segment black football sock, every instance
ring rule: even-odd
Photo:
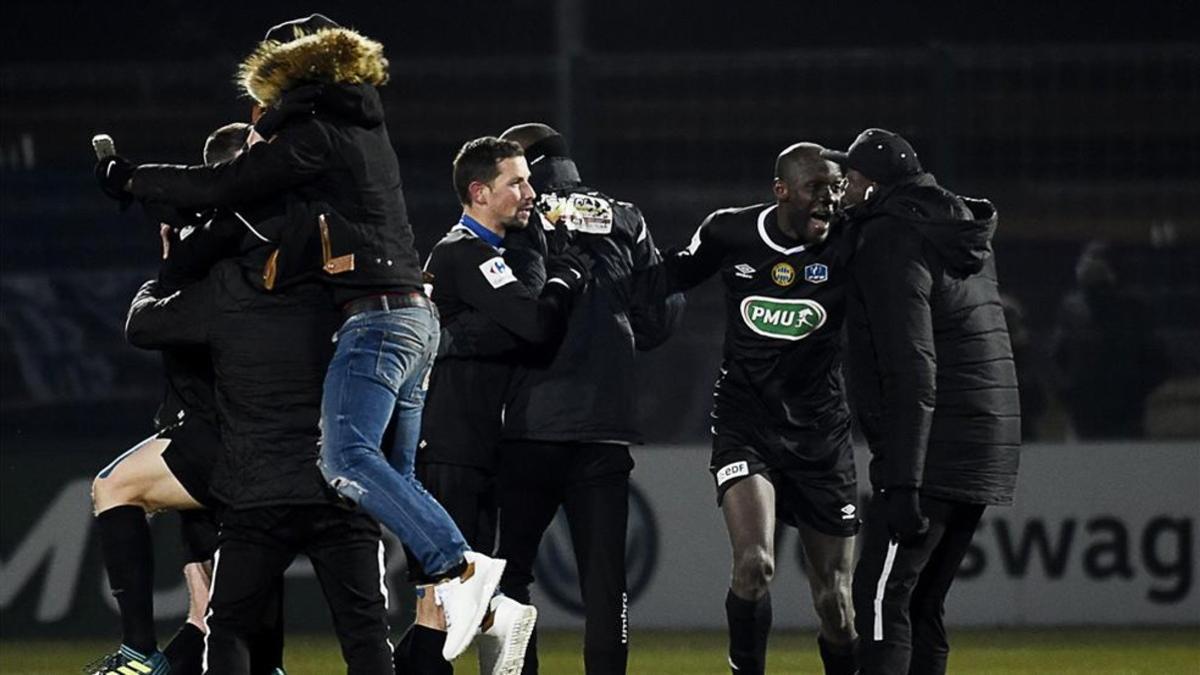
[[[828,642],[818,634],[819,651],[824,667],[824,675],[854,675],[857,671],[857,662],[855,655],[857,640],[840,645]]]
[[[746,600],[737,596],[730,590],[727,595],[725,604],[729,631],[729,659],[736,675],[759,675],[765,672],[767,643],[772,621],[772,614],[770,594],[766,593],[759,600]]]
[[[414,624],[404,635],[394,651],[393,660],[396,675],[450,675],[454,672],[452,665],[443,658],[442,651],[446,637],[446,632]]]
[[[190,622],[185,622],[162,651],[171,665],[170,675],[201,675],[204,646],[204,634],[202,630]]]
[[[157,650],[157,645],[153,614],[153,549],[145,511],[138,506],[122,505],[102,512],[96,518],[103,556],[111,590],[120,610],[123,636],[122,643],[144,654],[150,654]]]

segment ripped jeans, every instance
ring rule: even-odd
[[[414,461],[428,381],[440,335],[439,322],[431,307],[418,306],[358,313],[349,318],[337,332],[336,349],[325,378],[321,414],[322,436],[319,469],[336,492],[351,500],[398,536],[431,576],[447,572],[461,562],[468,547],[459,529],[441,505],[429,494],[414,475]]]

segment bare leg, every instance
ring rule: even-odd
[[[733,561],[730,586],[725,602],[729,633],[729,663],[736,675],[756,675],[765,672],[767,642],[772,620],[770,597],[768,589],[774,570],[775,495],[774,486],[763,476],[753,475],[733,485],[724,495],[721,505],[730,539]]]
[[[752,475],[733,485],[724,495],[721,506],[730,539],[733,561],[730,588],[736,596],[745,600],[756,600],[766,595],[774,570],[775,500],[774,486],[762,475]]]
[[[100,472],[93,483],[93,500],[99,537],[111,588],[120,608],[122,624],[122,645],[139,653],[152,656],[158,649],[153,616],[153,551],[146,516],[148,512],[172,506],[196,509],[200,506],[183,488],[171,473],[161,456],[172,441],[152,436],[122,454]]]
[[[453,666],[442,658],[442,650],[446,637],[446,626],[445,617],[441,607],[435,602],[434,584],[424,584],[416,587],[416,611],[415,622],[404,635],[393,653],[393,663],[396,675],[448,675],[453,673]]]
[[[204,618],[208,608],[209,589],[211,585],[211,562],[201,563],[197,562],[185,565],[183,571],[189,593],[189,605],[187,621],[206,633],[207,631]]]
[[[820,532],[803,523],[798,527],[808,566],[808,577],[815,607],[820,623],[819,644],[827,675],[853,674],[856,670],[854,655],[856,637],[851,587],[853,572],[855,537],[834,536]]]
[[[92,490],[94,511],[96,515],[115,507],[124,505],[137,506],[149,513],[166,509],[195,509],[203,507],[184,488],[171,472],[162,455],[172,441],[155,437],[143,442],[105,468],[94,481]]]

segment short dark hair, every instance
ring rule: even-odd
[[[242,122],[234,122],[221,127],[215,131],[207,138],[203,152],[204,162],[210,165],[229,160],[236,156],[246,143],[252,126]]]
[[[453,185],[462,205],[470,203],[469,185],[473,182],[489,183],[499,175],[500,171],[498,167],[499,162],[509,158],[524,156],[524,151],[518,143],[490,136],[486,136],[469,141],[459,150],[453,162]]]

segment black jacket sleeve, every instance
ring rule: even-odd
[[[573,294],[561,285],[547,282],[540,296],[535,297],[516,277],[498,253],[490,258],[483,256],[464,257],[455,270],[455,286],[463,302],[488,319],[501,329],[508,332],[524,343],[538,345],[549,343],[561,336]],[[505,351],[511,348],[512,343],[500,336],[496,347]],[[487,339],[475,339],[479,349],[486,349]],[[497,335],[493,329],[486,326],[482,329]]]
[[[205,345],[208,340],[208,329],[212,324],[215,313],[214,292],[214,281],[211,276],[201,281],[169,294],[164,294],[157,281],[148,281],[140,288],[131,304],[125,327],[127,340],[136,347],[147,349],[160,349],[188,345]]]
[[[701,283],[719,271],[725,258],[727,247],[721,237],[719,212],[708,216],[694,234],[687,248],[669,253],[664,261],[670,292],[686,291]]]
[[[884,488],[920,487],[923,481],[925,458],[936,400],[937,365],[930,304],[933,279],[921,236],[905,224],[895,223],[881,230],[886,235],[878,237],[857,263],[871,265],[873,283],[863,289],[862,300],[870,320],[870,330],[882,383],[881,391],[883,416],[882,430]]]
[[[634,334],[636,348],[641,351],[648,351],[662,344],[670,337],[681,322],[686,303],[682,292],[654,293],[652,273],[647,272],[662,264],[662,257],[656,247],[645,221],[639,214],[639,231],[632,250],[633,257],[632,293],[629,311],[629,318]]]
[[[326,131],[314,121],[288,126],[269,142],[259,142],[234,159],[213,165],[182,166],[178,165],[146,164],[135,168],[132,181],[132,193],[136,198],[191,209],[244,204],[272,196],[309,180],[325,168],[332,145]]]

